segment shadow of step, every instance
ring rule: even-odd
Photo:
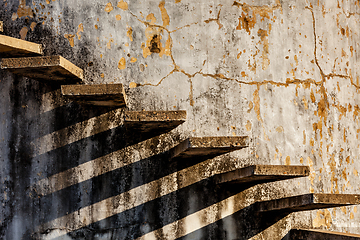
[[[336,240],[358,240],[360,239],[360,235],[358,234],[345,233],[328,231],[324,230],[310,229],[292,229],[282,240],[291,240],[295,239],[300,240],[329,240],[327,239]]]
[[[38,44],[11,37],[3,35],[0,35],[0,58],[13,57],[17,57],[34,56],[43,55],[43,49],[41,44]],[[2,21],[0,24],[0,29],[2,33],[3,30],[3,26]]]
[[[246,167],[229,172],[220,174],[214,176],[214,180],[216,184],[236,185],[241,184],[251,184],[253,185],[262,183],[271,182],[301,177],[309,176],[310,170],[308,166],[294,166],[272,165],[254,165]]]
[[[34,79],[39,80],[46,82],[73,83],[79,82],[83,80],[83,70],[81,69],[64,58],[60,56],[45,56],[41,57],[37,57],[15,58],[3,58],[1,61],[1,69],[6,69],[13,73]]]

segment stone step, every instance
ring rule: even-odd
[[[62,85],[61,88],[62,95],[65,96],[74,101],[84,104],[99,106],[116,107],[126,107],[126,97],[123,86],[122,84],[97,84],[95,85]]]
[[[195,158],[203,160],[213,158],[217,156],[237,150],[248,147],[248,136],[242,136],[240,137],[191,137],[185,140],[170,150],[171,152],[171,159],[175,160]]]
[[[310,210],[336,207],[354,205],[360,204],[360,195],[352,194],[324,194],[320,193],[316,194],[314,193],[302,195],[289,197],[267,201],[259,202],[256,203],[256,207],[257,211],[262,212],[276,211],[293,212]]]
[[[179,125],[185,122],[186,118],[186,111],[126,111],[124,115],[124,124],[129,130],[144,133],[154,133],[158,135],[162,134],[163,132],[167,132],[175,128]]]
[[[360,236],[359,234],[355,234],[338,232],[329,231],[325,230],[311,229],[292,229],[289,233],[283,240],[287,239],[310,240],[329,240],[327,239],[336,240],[360,240]]]
[[[3,21],[0,21],[0,32],[3,32]]]
[[[220,184],[256,184],[284,180],[293,178],[309,176],[310,170],[308,166],[295,166],[273,165],[253,165],[225,173],[219,174],[214,176],[215,183]]]
[[[83,70],[81,69],[64,58],[60,56],[44,56],[42,57],[37,57],[15,58],[3,58],[1,61],[1,69],[5,69],[16,74],[43,81],[48,82],[71,83],[80,82],[83,78]]]
[[[0,35],[0,58],[13,57],[19,57],[34,56],[43,55],[43,49],[41,44],[38,44],[11,37],[3,35]],[[1,31],[3,31],[3,25],[1,22],[0,25]]]

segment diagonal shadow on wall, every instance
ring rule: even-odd
[[[212,206],[236,194],[245,190],[248,186],[240,188],[235,191],[217,187],[210,177],[197,182],[191,185],[155,199],[102,220],[88,225],[67,234],[76,238],[81,237],[85,239],[90,239],[96,235],[103,233],[105,235],[111,233],[115,234],[112,239],[136,239],[153,231],[160,230],[165,226],[173,223]],[[202,193],[195,199],[189,199],[190,194],[195,192]],[[120,235],[119,230],[123,231]]]

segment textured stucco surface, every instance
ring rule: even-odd
[[[187,121],[170,132],[154,136],[122,127],[122,109],[89,108],[62,98],[59,86],[15,75],[4,70],[0,70],[0,238],[10,239],[283,239],[291,228],[318,228],[343,232],[360,233],[360,212],[356,206],[301,212],[283,216],[261,216],[254,214],[254,202],[308,193],[360,193],[359,135],[360,131],[359,82],[359,35],[360,1],[321,0],[212,1],[204,0],[131,1],[15,0],[2,0],[0,4],[0,20],[4,22],[2,34],[43,44],[45,55],[61,55],[84,70],[84,84],[123,83],[127,94],[128,110],[187,110]],[[270,183],[232,191],[215,186],[208,178],[216,174],[252,164],[310,165],[310,177]],[[167,151],[189,136],[249,136],[250,147],[203,162],[170,162]],[[56,186],[47,185],[48,179],[56,179]]]

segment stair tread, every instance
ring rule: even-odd
[[[0,21],[0,32],[3,32],[3,21]]]
[[[17,57],[34,56],[43,55],[43,52],[42,45],[19,39],[3,35],[0,35],[0,58],[13,57]],[[1,22],[0,25],[1,31],[3,31],[3,25]]]
[[[85,104],[98,106],[119,107],[126,107],[126,97],[123,86],[122,84],[95,84],[93,85],[62,85],[61,87],[62,95],[67,97],[72,100]]]
[[[277,199],[267,201],[257,202],[257,208],[259,212],[278,211],[288,211],[292,212],[318,209],[345,206],[360,204],[360,195],[354,194],[333,194],[313,193]]]
[[[191,137],[185,140],[172,149],[171,148],[172,155],[171,153],[172,159],[202,158],[209,159],[217,156],[237,150],[244,148],[248,146],[248,136],[242,136],[240,137]]]
[[[234,170],[230,172],[219,174],[214,176],[215,182],[218,184],[225,184],[223,183],[232,184],[257,183],[269,182],[294,178],[308,176],[310,171],[309,166],[298,166],[276,165],[252,165],[250,166]]]
[[[57,81],[63,83],[71,83],[80,82],[83,78],[83,70],[64,58],[60,56],[42,56],[40,57],[11,58],[5,58],[1,60],[1,68],[8,70],[16,74],[39,80],[48,81]]]
[[[186,111],[179,111],[126,111],[124,115],[124,125],[131,130],[143,133],[153,133],[155,131],[159,133],[155,135],[159,135],[165,132],[167,132],[175,128],[186,121]]]

